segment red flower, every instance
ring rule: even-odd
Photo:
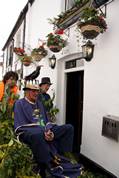
[[[14,50],[14,51],[16,54],[21,56],[24,55],[25,51],[23,48],[17,47],[19,48],[15,47]]]
[[[59,34],[60,35],[64,34],[64,29],[57,29],[55,32],[55,34]]]

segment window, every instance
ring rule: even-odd
[[[12,66],[13,60],[13,45],[12,45],[8,47],[7,50],[6,63],[7,68],[9,66],[13,67]]]
[[[65,0],[65,10],[67,10],[73,7],[75,3],[75,0]]]
[[[94,0],[93,3],[94,7],[98,8],[99,7],[102,5],[103,5],[109,1],[110,0]]]
[[[13,48],[14,47],[10,46],[9,55],[9,60],[8,58],[9,62],[9,65],[12,66],[13,56]]]

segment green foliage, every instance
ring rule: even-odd
[[[55,98],[55,93],[53,93],[53,95],[51,99],[47,100],[46,101],[44,97],[43,99],[43,103],[45,106],[47,110],[49,110],[53,107],[53,103]]]
[[[2,109],[0,112],[0,178],[40,178],[40,176],[34,174],[32,170],[33,165],[32,156],[31,150],[24,144],[22,144],[16,139],[13,128],[14,124],[14,122],[12,108],[12,106],[10,109],[8,105],[8,102],[6,102],[6,96],[4,96],[4,98],[3,102],[0,103],[0,108]]]
[[[82,175],[81,175],[77,178],[107,178],[107,177],[98,173],[93,173],[89,170],[85,171],[83,171]]]
[[[75,6],[78,6],[82,7],[82,5],[83,5],[90,1],[91,0],[74,0],[75,4]]]
[[[18,143],[16,139],[16,142],[15,139],[11,139],[9,143],[4,148],[2,147],[1,146],[2,157],[0,165],[0,178],[4,178],[15,177],[20,174],[21,176],[28,175],[33,175],[32,170],[32,164],[31,155],[32,155],[30,150],[26,145]]]
[[[84,26],[82,25],[90,24],[99,26],[101,30],[101,32],[102,34],[105,30],[106,32],[107,26],[106,22],[102,14],[100,14],[98,10],[94,8],[88,7],[84,9],[80,17],[81,18],[81,22],[79,23],[79,27]]]
[[[66,42],[61,36],[61,35],[50,33],[47,35],[47,44],[48,48],[50,46],[58,46],[62,48],[64,48],[66,46]]]
[[[54,107],[50,109],[49,113],[51,117],[57,116],[56,115],[59,111],[59,110],[55,105]]]
[[[5,95],[0,103],[0,114],[4,114],[6,112],[7,108],[7,102],[6,97]]]
[[[18,60],[19,59],[22,63],[25,59],[25,61],[29,61],[32,62],[32,56],[26,54],[22,56],[19,56]]]
[[[16,94],[10,92],[10,88],[8,87],[4,87],[6,88],[5,91],[4,95],[2,99],[2,101],[0,101],[0,116],[3,118],[3,115],[6,115],[4,117],[6,117],[7,116],[8,118],[8,114],[10,117],[12,109],[13,105],[13,104],[15,101],[16,100],[20,97],[18,96],[20,95]],[[12,100],[12,103],[9,101]]]
[[[53,18],[53,19],[48,18],[48,21],[49,23],[54,25],[55,26],[59,27],[60,24],[71,15],[77,11],[75,10],[78,10],[82,7],[87,3],[91,1],[89,0],[74,0],[74,4],[72,8],[69,9],[64,12],[62,12],[58,15],[56,15],[58,16]]]
[[[46,101],[44,97],[42,97],[42,101],[45,107],[46,107],[47,113],[48,116],[50,121],[53,122],[57,121],[56,120],[56,116],[59,111],[59,109],[55,106],[54,106],[53,102],[55,98],[55,93],[53,93],[53,95],[51,99],[47,100]]]
[[[31,55],[38,55],[36,54],[43,55],[45,57],[47,55],[47,51],[44,47],[43,45],[41,46],[37,47],[39,48],[35,48],[31,51]]]

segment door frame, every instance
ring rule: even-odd
[[[83,70],[84,72],[84,65],[82,66],[74,67],[76,68],[65,69],[65,62],[77,59],[79,59],[80,56],[80,54],[78,53],[73,53],[75,54],[68,55],[62,58],[58,59],[57,64],[57,80],[56,97],[56,101],[57,107],[58,107],[60,111],[57,116],[58,120],[57,118],[57,123],[60,124],[65,124],[66,118],[65,120],[66,106],[66,81],[67,83],[66,78],[66,74],[69,73],[78,71],[82,71]],[[80,60],[85,64],[84,59],[81,59]]]

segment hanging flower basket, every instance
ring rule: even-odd
[[[81,25],[80,29],[83,36],[87,39],[94,39],[95,38],[100,34],[101,30],[99,26],[90,24],[87,24],[82,26]]]
[[[99,34],[105,32],[107,28],[107,25],[105,20],[103,16],[102,15],[101,13],[100,15],[97,9],[87,7],[87,8],[84,9],[82,14],[80,18],[80,20],[78,24],[78,28],[80,28],[81,34],[82,34],[84,38],[88,39],[92,39],[96,38]]]
[[[53,52],[60,52],[62,49],[62,47],[60,46],[51,45],[50,47],[49,45],[49,49]]]
[[[22,61],[23,65],[27,67],[28,65],[29,67],[32,62],[32,57],[30,56],[24,55],[26,56],[22,56],[21,63]]]
[[[18,56],[18,60],[23,63],[24,66],[28,66],[32,63],[32,59],[33,60],[31,55],[27,55],[24,49],[19,47],[15,47],[13,50],[16,55]]]
[[[41,55],[43,54],[34,53],[32,54],[31,54],[33,59],[36,61],[42,61],[40,60],[46,56]]]
[[[66,46],[66,40],[64,40],[60,34],[56,34],[50,33],[47,35],[48,40],[47,38],[47,45],[49,49],[53,52],[57,52],[62,51],[60,50]]]
[[[30,66],[31,62],[24,60],[23,63],[23,65],[27,67],[28,66]]]
[[[13,51],[16,55],[21,56],[23,56],[25,54],[25,50],[22,48],[18,47],[14,47]]]
[[[47,51],[44,47],[43,45],[38,48],[34,48],[31,53],[32,58],[36,61],[39,61],[46,56],[47,56]]]

